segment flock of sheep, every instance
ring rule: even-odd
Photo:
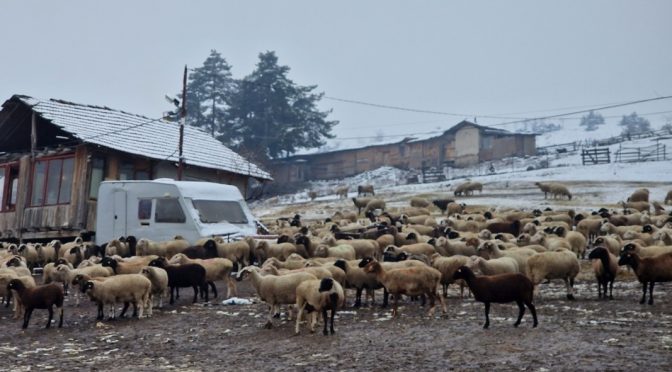
[[[629,266],[643,285],[642,304],[649,292],[648,304],[653,304],[653,289],[656,282],[672,281],[672,219],[661,203],[650,201],[648,189],[637,190],[617,208],[603,208],[595,211],[557,210],[533,210],[469,207],[451,197],[432,200],[414,196],[407,207],[389,208],[370,186],[363,186],[354,200],[354,208],[339,210],[324,221],[306,221],[300,216],[263,221],[276,236],[272,239],[249,238],[228,243],[219,238],[205,238],[190,243],[180,237],[162,243],[129,236],[97,246],[80,238],[68,243],[57,241],[41,244],[2,243],[0,251],[0,295],[9,304],[13,300],[15,320],[23,316],[23,327],[27,328],[33,309],[48,309],[50,327],[55,306],[59,316],[59,328],[63,323],[64,295],[74,296],[76,307],[82,294],[97,305],[96,318],[115,318],[118,306],[123,305],[122,317],[131,305],[137,318],[151,316],[155,301],[160,308],[166,296],[173,305],[180,288],[193,288],[193,302],[219,296],[214,282],[225,281],[228,297],[237,295],[236,281],[249,280],[259,297],[269,308],[266,326],[270,328],[282,305],[292,305],[290,320],[297,311],[295,332],[299,333],[303,313],[310,314],[309,329],[314,332],[318,313],[322,314],[325,335],[334,333],[334,320],[337,310],[349,305],[348,290],[354,291],[353,307],[361,307],[363,293],[373,304],[376,290],[383,290],[382,306],[387,306],[391,294],[394,317],[398,314],[398,303],[405,295],[424,304],[428,301],[428,315],[433,315],[437,304],[446,313],[447,286],[455,283],[471,292],[475,300],[485,303],[486,329],[489,325],[489,304],[515,302],[520,310],[515,326],[519,325],[527,307],[532,313],[534,327],[538,324],[534,296],[543,281],[560,279],[565,282],[567,300],[574,300],[574,281],[580,270],[580,259],[590,259],[598,286],[597,297],[613,298],[613,283],[621,266]],[[536,184],[546,195],[572,197],[567,187],[555,184]],[[479,183],[471,182],[455,188],[455,196],[466,195],[484,187]],[[31,272],[34,267],[42,267],[42,284],[38,286]],[[672,205],[672,190],[663,203]]]

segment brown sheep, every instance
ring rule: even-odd
[[[335,194],[337,195],[338,199],[346,199],[348,196],[348,186],[343,186],[335,189]]]
[[[645,188],[641,188],[643,189],[638,189],[633,192],[629,198],[627,198],[627,202],[649,202],[649,190]]]
[[[372,185],[359,185],[358,188],[358,196],[361,196],[369,194],[370,195],[375,195],[374,188],[374,186]]]
[[[648,304],[653,306],[653,291],[655,282],[667,282],[672,281],[672,253],[662,254],[654,257],[642,258],[635,253],[627,252],[621,255],[618,265],[629,265],[634,271],[638,279],[643,285],[643,295],[639,303],[644,305],[646,298],[647,284],[649,287],[649,299]]]

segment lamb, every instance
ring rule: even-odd
[[[196,303],[199,290],[205,294],[205,302],[209,301],[208,289],[206,281],[206,271],[204,267],[199,264],[169,265],[165,259],[166,258],[158,258],[151,261],[147,266],[152,266],[164,269],[168,275],[168,285],[170,288],[170,305],[174,304],[174,291],[176,288],[187,287],[192,287],[194,291],[194,295],[192,303]]]
[[[358,188],[358,196],[361,196],[369,194],[371,195],[375,195],[374,188],[374,186],[372,185],[359,185]]]
[[[335,189],[335,194],[337,195],[338,199],[346,199],[348,196],[348,186],[342,186]]]
[[[45,328],[50,328],[51,322],[53,318],[53,306],[56,305],[56,310],[60,312],[58,328],[61,328],[63,324],[63,303],[64,299],[63,290],[58,286],[54,284],[49,284],[33,288],[27,288],[21,280],[17,279],[13,279],[7,284],[7,289],[16,291],[24,308],[24,319],[22,327],[25,330],[28,326],[30,318],[34,309],[47,309],[49,313],[49,317]]]
[[[659,255],[652,257],[641,257],[637,254],[632,252],[624,252],[621,256],[618,262],[619,266],[625,265],[629,265],[634,271],[638,279],[643,285],[643,295],[639,303],[644,305],[646,298],[647,284],[649,287],[649,299],[648,304],[653,306],[653,291],[655,282],[665,282],[672,281],[672,252]]]
[[[607,298],[607,286],[609,283],[609,299],[613,300],[613,286],[618,270],[618,258],[603,247],[597,247],[591,251],[588,258],[593,261],[592,265],[598,285],[598,298]]]
[[[204,267],[206,271],[206,281],[213,291],[214,298],[217,298],[218,294],[214,281],[223,280],[227,282],[227,298],[237,294],[236,286],[231,277],[231,275],[233,264],[230,260],[223,258],[199,259],[189,259],[186,255],[179,253],[174,256],[170,259],[169,264],[177,264],[181,265],[188,264],[198,264]]]
[[[279,306],[282,304],[296,304],[297,288],[302,282],[309,280],[318,280],[315,276],[306,272],[300,272],[279,276],[268,275],[263,277],[259,272],[259,268],[251,266],[247,266],[238,272],[237,279],[239,281],[249,278],[252,284],[261,300],[267,303],[269,307],[267,322],[264,327],[268,329],[273,327],[272,319],[275,314],[279,312]]]
[[[435,308],[435,300],[438,298],[441,304],[443,313],[447,312],[446,306],[442,296],[437,296],[436,289],[441,277],[441,273],[435,269],[426,265],[389,270],[384,269],[378,261],[372,260],[364,267],[364,272],[375,274],[379,282],[386,288],[389,293],[394,295],[394,301],[392,314],[394,318],[397,316],[398,302],[400,295],[416,296],[425,295],[429,297],[430,303],[430,308],[428,311],[428,316],[433,316]]]
[[[312,190],[307,192],[307,195],[310,200],[313,201],[317,198],[318,195],[316,191],[312,191]]]
[[[332,336],[335,332],[333,323],[337,307],[344,305],[344,293],[343,289],[339,283],[330,278],[325,278],[320,280],[307,280],[302,282],[297,286],[296,293],[296,306],[298,311],[295,329],[295,333],[299,335],[300,322],[304,309],[312,313],[312,319],[310,323],[310,333],[314,332],[315,325],[317,321],[317,312],[321,311],[323,316],[324,325],[323,334],[328,336],[327,325],[328,321],[327,310],[331,310],[331,318],[330,333]]]
[[[569,250],[563,249],[564,250],[544,252],[536,254],[528,258],[527,263],[528,276],[535,286],[539,284],[545,279],[563,279],[567,289],[567,299],[574,300],[573,290],[574,280],[580,271],[580,264],[575,254]]]
[[[538,323],[535,307],[533,303],[534,284],[525,275],[518,273],[501,274],[497,275],[476,277],[472,271],[467,266],[462,266],[455,271],[454,279],[463,279],[467,284],[474,295],[475,300],[485,304],[485,313],[486,321],[483,328],[486,329],[489,327],[489,319],[490,303],[503,303],[516,302],[519,308],[519,315],[517,320],[514,324],[514,328],[520,324],[525,311],[525,305],[529,308],[533,318],[533,328],[537,327]]]
[[[150,280],[152,289],[151,290],[152,297],[158,296],[158,307],[161,308],[163,307],[163,300],[166,295],[168,288],[168,276],[167,272],[163,269],[157,267],[147,266],[142,268],[140,274],[146,277]]]
[[[514,258],[505,256],[503,257],[487,260],[477,256],[470,256],[468,265],[460,265],[463,266],[467,266],[471,268],[477,268],[483,275],[495,275],[509,273],[519,273],[518,263]]]
[[[151,283],[149,279],[142,275],[138,274],[126,274],[109,277],[103,281],[89,280],[84,284],[83,291],[89,296],[91,300],[99,304],[99,308],[104,307],[106,305],[110,306],[109,319],[116,319],[116,307],[118,302],[129,303],[133,303],[134,307],[138,308],[138,318],[142,318],[146,309],[147,317],[152,315]],[[102,319],[99,312],[98,319]]]

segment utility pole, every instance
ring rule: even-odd
[[[184,129],[186,122],[186,108],[187,94],[186,96],[187,88],[187,66],[185,65],[183,77],[183,82],[182,99],[180,113],[179,138],[179,158],[177,174],[177,180],[181,182],[183,175],[184,164],[183,151]]]

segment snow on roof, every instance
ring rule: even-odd
[[[179,124],[159,119],[153,119],[105,107],[85,105],[55,99],[45,100],[16,95],[20,100],[30,106],[40,116],[85,142],[102,146],[128,153],[160,160],[178,162]],[[217,169],[264,179],[271,179],[270,174],[233,151],[205,132],[190,126],[185,126],[184,133],[183,155],[186,164],[212,169]]]

